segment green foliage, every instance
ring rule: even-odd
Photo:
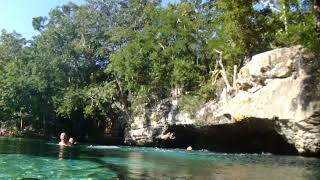
[[[64,93],[63,98],[56,98],[56,102],[55,103],[57,106],[57,110],[58,114],[64,117],[69,117],[71,116],[73,112],[77,111],[78,109],[82,110],[84,105],[83,92],[80,90],[70,89]]]
[[[205,76],[204,68],[208,67],[207,58],[202,52],[207,51],[205,41],[210,37],[210,33],[198,30],[203,28],[203,20],[199,13],[195,11],[193,4],[185,3],[175,6],[172,5],[166,8],[157,8],[153,5],[147,6],[143,14],[147,17],[146,22],[144,27],[144,31],[136,33],[135,39],[131,41],[124,47],[118,50],[111,58],[111,63],[108,69],[118,77],[123,83],[123,89],[133,93],[136,96],[148,97],[146,99],[159,99],[168,97],[172,89],[176,87],[182,88],[187,91],[196,89],[200,82],[201,76]]]
[[[182,96],[179,103],[179,107],[181,111],[187,112],[191,114],[191,115],[195,115],[194,114],[198,108],[205,104],[205,100],[204,98],[200,96],[190,95],[185,95],[183,96]]]
[[[98,115],[100,116],[98,117],[104,116],[108,116],[108,112],[112,110],[112,106],[114,102],[114,99],[117,95],[117,91],[115,83],[111,82],[106,82],[98,86],[94,86],[87,88],[83,97],[84,97],[86,102],[82,104],[85,105],[84,109],[84,113],[86,117],[96,118],[94,117]]]
[[[319,34],[315,31],[314,30],[314,25],[312,24],[313,20],[312,14],[308,14],[304,16],[296,19],[296,21],[301,23],[293,23],[288,26],[288,31],[287,33],[283,32],[279,32],[276,37],[275,41],[279,47],[287,46],[291,46],[299,44],[302,45],[307,48],[314,52],[319,53],[320,53],[320,38]]]
[[[199,70],[196,64],[195,64],[191,61],[179,61],[179,60],[174,62],[172,77],[172,83],[181,87],[185,88],[189,90],[191,90],[193,89],[189,87],[195,87],[200,81],[200,77],[201,75]]]
[[[219,68],[216,61],[219,57],[215,50],[223,51],[223,63],[229,74],[235,65],[243,65],[245,60],[255,54],[274,48],[301,44],[313,51],[318,52],[320,45],[319,35],[314,29],[313,19],[314,15],[311,11],[311,1],[284,0],[278,1],[248,0],[182,1],[174,5],[160,6],[159,0],[89,0],[83,5],[79,6],[71,3],[52,9],[47,17],[34,17],[32,25],[41,34],[28,41],[15,32],[10,33],[3,30],[0,39],[0,121],[23,121],[24,125],[33,125],[39,128],[48,129],[62,121],[62,127],[74,128],[85,122],[106,122],[115,121],[125,113],[128,117],[133,113],[137,113],[146,106],[151,107],[163,99],[170,97],[173,89],[182,89],[181,110],[192,112],[202,104],[216,98],[222,86],[219,80]],[[264,6],[261,2],[267,2],[271,6]]]
[[[217,0],[216,5],[219,12],[220,12],[215,23],[216,28],[218,33],[217,35],[219,39],[224,42],[222,49],[225,55],[225,59],[229,61],[231,68],[234,64],[243,65],[244,58],[249,58],[255,54],[265,51],[271,48],[270,45],[276,32],[279,27],[279,20],[275,19],[271,11],[268,7],[261,9],[255,9],[254,5],[259,2],[256,0],[243,0],[233,1]]]

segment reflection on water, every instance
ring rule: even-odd
[[[62,146],[60,146],[59,149],[59,155],[58,156],[59,160],[63,160],[65,155],[64,150],[65,152],[66,147]]]
[[[48,143],[36,140],[14,139],[0,138],[0,179],[32,178],[43,179],[132,179],[215,179],[219,180],[248,179],[276,179],[287,180],[320,179],[320,159],[289,156],[257,155],[239,154],[223,154],[195,151],[191,152],[187,152],[183,150],[175,150],[152,148],[118,147],[119,146],[94,146],[80,145],[76,147],[64,147],[62,148],[54,143]]]
[[[79,159],[79,150],[77,148],[65,146],[58,146],[59,148],[58,159],[61,160],[75,159]]]
[[[153,149],[147,148],[130,148],[128,153],[127,166],[130,178],[155,178],[161,179],[165,177],[167,178],[180,179],[258,179],[264,179],[268,180],[273,179],[293,180],[298,179],[319,179],[320,163],[318,159],[301,158],[281,156],[261,155],[237,155],[219,154],[199,152],[189,152],[174,150]]]

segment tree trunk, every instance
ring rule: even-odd
[[[287,15],[288,17],[287,13],[288,15],[288,8],[289,4],[287,0],[283,0],[282,7],[283,16],[282,14],[283,18],[283,19],[285,30],[285,32],[288,33],[288,20]]]
[[[20,130],[23,131],[23,119],[21,117],[20,122]]]
[[[43,125],[44,131],[46,128],[46,122],[45,115],[43,115]]]
[[[237,74],[237,68],[238,70],[237,65],[234,65],[233,79],[233,88],[236,88],[236,84]]]
[[[320,0],[314,0],[314,11],[315,15],[314,19],[315,23],[315,28],[316,32],[319,32],[320,34]]]

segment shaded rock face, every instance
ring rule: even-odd
[[[197,127],[190,125],[184,126],[182,125],[170,126],[167,131],[175,134],[175,138],[168,140],[155,142],[163,147],[169,147],[184,148],[191,146],[195,149],[205,149],[217,152],[236,153],[261,153],[266,152],[278,154],[297,154],[297,151],[294,146],[290,144],[280,135],[275,130],[274,123],[264,119],[247,119],[245,121],[229,124],[212,125]]]
[[[179,111],[178,100],[172,99],[165,100],[140,117],[135,117],[132,124],[125,130],[125,143],[139,145],[156,145],[168,147],[181,147],[185,148],[192,145],[196,148],[228,152],[270,152],[284,154],[301,153],[299,154],[319,156],[320,152],[320,63],[319,58],[309,53],[299,45],[291,48],[283,48],[270,51],[254,56],[250,62],[240,69],[236,83],[235,93],[223,100],[210,102],[199,108],[195,115]]]

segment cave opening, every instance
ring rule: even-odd
[[[185,148],[191,145],[193,149],[204,149],[216,152],[233,153],[268,153],[286,155],[294,155],[298,154],[296,148],[285,140],[284,137],[277,133],[276,128],[273,121],[266,119],[258,119],[253,118],[249,119],[246,119],[240,122],[229,124],[213,125],[211,126],[197,127],[193,125],[178,125],[170,126],[167,131],[175,134],[175,139],[167,140],[160,143],[162,147],[179,148]]]

